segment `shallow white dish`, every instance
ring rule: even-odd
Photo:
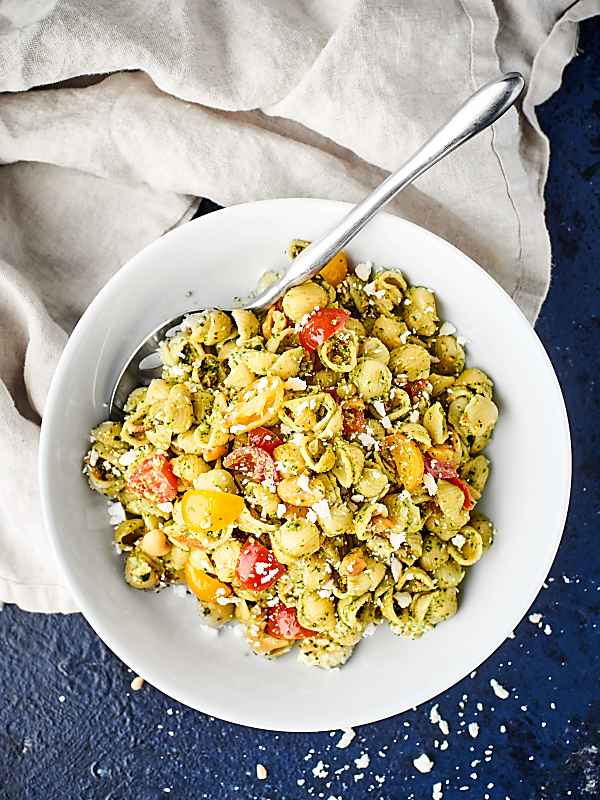
[[[54,377],[43,420],[40,453],[40,480],[45,522],[73,595],[94,630],[126,664],[168,695],[208,714],[244,725],[287,731],[316,731],[369,723],[403,711],[433,698],[476,668],[504,641],[528,609],[549,571],[562,534],[569,500],[571,461],[568,421],[558,381],[539,339],[510,298],[481,268],[452,246],[427,231],[391,215],[380,214],[347,248],[353,262],[369,259],[379,265],[403,268],[412,283],[433,287],[439,299],[442,318],[452,321],[467,340],[468,365],[483,367],[494,379],[501,416],[489,451],[493,471],[481,507],[497,525],[497,541],[465,581],[458,614],[416,642],[394,637],[383,627],[361,644],[346,667],[329,673],[300,664],[293,655],[271,662],[251,655],[232,631],[213,635],[200,627],[193,598],[180,599],[170,590],[158,594],[135,591],[123,583],[121,558],[114,554],[104,498],[90,491],[81,474],[81,460],[87,446],[89,429],[106,416],[106,402],[121,366],[136,344],[159,323],[189,309],[231,304],[233,297],[250,292],[265,269],[286,266],[285,250],[291,238],[314,238],[342,216],[348,204],[314,199],[287,199],[241,205],[207,215],[169,233],[137,255],[116,274],[90,305],[70,338]]]

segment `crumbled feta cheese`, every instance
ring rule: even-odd
[[[418,423],[420,415],[419,409],[415,408],[410,412],[409,417],[409,421],[413,423]]]
[[[416,769],[423,774],[428,773],[433,769],[434,763],[427,754],[423,753],[417,758],[413,759],[413,763]]]
[[[98,460],[99,456],[98,452],[94,449],[92,448],[89,454],[89,458],[88,461],[90,466],[93,467],[95,466]]]
[[[288,390],[295,391],[304,391],[307,387],[307,383],[305,380],[298,377],[291,377],[286,380],[285,386]]]
[[[546,635],[550,635],[552,632],[551,626],[548,624],[547,623],[544,627],[544,634]]]
[[[366,262],[362,262],[356,265],[355,269],[355,273],[358,278],[364,282],[368,281],[370,277],[372,269],[372,262],[368,261]]]
[[[328,771],[326,770],[322,760],[319,760],[316,766],[312,769],[312,773],[314,777],[325,778],[328,776]]]
[[[258,780],[266,780],[268,774],[266,769],[264,765],[263,765],[259,763],[257,764],[256,765],[256,776]]]
[[[438,782],[433,784],[432,791],[432,800],[442,800],[443,796],[442,783]]]
[[[357,769],[367,769],[370,763],[370,759],[369,755],[365,752],[366,753],[362,753],[360,757],[354,760],[355,765]]]
[[[229,430],[231,434],[235,435],[244,431],[244,426],[242,425],[232,425]]]
[[[392,532],[389,537],[390,543],[394,550],[398,550],[402,544],[406,543],[406,536],[404,532]]]
[[[448,743],[445,739],[440,745],[440,747],[439,749],[443,751],[444,750],[448,749]]]
[[[396,583],[400,577],[401,571],[401,565],[399,560],[394,556],[392,556],[390,562],[390,566],[393,578]]]
[[[135,449],[131,449],[126,452],[120,456],[119,460],[119,464],[123,466],[128,466],[132,464],[136,459],[137,455],[137,451]]]
[[[363,447],[368,448],[372,447],[378,450],[378,443],[374,436],[367,432],[360,432],[357,436],[360,443]]]
[[[336,744],[336,748],[343,749],[349,746],[355,737],[355,731],[351,728],[342,729],[342,736]]]
[[[306,514],[306,519],[312,523],[318,522],[317,521],[318,517],[314,510],[311,507]]]
[[[381,400],[377,400],[372,403],[372,404],[375,410],[379,415],[381,417],[385,416],[386,414],[386,409],[384,404]]]
[[[479,733],[479,726],[477,722],[472,722],[468,724],[468,729],[469,735],[473,738],[477,738],[477,737]]]
[[[311,505],[311,508],[320,518],[325,519],[331,519],[331,513],[328,502],[325,498]]]
[[[165,513],[171,513],[173,510],[173,506],[172,502],[169,501],[161,503],[158,503],[156,507],[161,511]]]
[[[451,540],[454,545],[459,549],[461,549],[465,543],[466,539],[464,535],[457,533],[457,534],[453,536]]]
[[[406,329],[408,330],[402,332],[399,337],[401,344],[406,344],[411,334],[410,330]]]
[[[332,593],[330,589],[324,588],[317,591],[318,596],[325,599],[331,597]]]
[[[496,696],[500,699],[506,699],[511,695],[502,685],[498,683],[496,679],[492,678],[490,681],[490,685],[492,688]]]
[[[124,521],[126,518],[125,510],[120,502],[116,501],[117,502],[108,502],[108,510],[109,520],[111,525],[117,525]]]
[[[298,487],[304,491],[309,491],[310,488],[308,475],[305,472],[298,477],[297,481]]]
[[[281,503],[280,502],[277,506],[276,513],[277,517],[281,519],[285,516],[286,512],[286,505]]]
[[[394,597],[399,607],[403,609],[409,607],[412,599],[410,593],[406,592],[397,592]]]
[[[388,431],[392,429],[392,424],[390,418],[386,415],[381,418],[381,423],[385,430],[389,430]]]
[[[361,502],[365,499],[363,495],[358,493],[356,494],[351,495],[351,500],[355,502]]]
[[[438,488],[437,483],[434,477],[429,473],[424,473],[423,478],[423,483],[429,495],[433,496],[437,494]]]
[[[541,620],[543,615],[540,613],[531,613],[528,618],[530,622],[537,625]]]
[[[445,321],[441,326],[439,330],[439,335],[444,336],[449,336],[455,334],[457,329],[452,323]]]
[[[446,736],[449,735],[449,726],[447,721],[442,719],[441,719],[439,723],[439,727],[442,734]],[[442,747],[441,747],[441,749],[446,749]]]
[[[439,713],[439,704],[435,704],[430,710],[429,717],[431,724],[437,724],[441,721],[442,717]]]

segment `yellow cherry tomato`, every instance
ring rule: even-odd
[[[236,494],[214,490],[189,489],[183,496],[181,503],[181,511],[183,520],[186,527],[193,531],[220,530],[238,519],[244,507],[244,499]]]
[[[319,273],[328,284],[334,287],[336,287],[345,279],[348,272],[348,263],[346,254],[344,251],[340,251],[327,263]]]
[[[420,450],[414,441],[401,434],[396,434],[391,436],[386,437],[385,444],[390,451],[395,464],[398,475],[408,492],[412,493],[416,491],[422,483],[424,472],[424,459]]]
[[[232,590],[228,585],[209,575],[201,569],[194,566],[189,559],[184,568],[185,579],[188,586],[200,601],[211,603],[216,601],[219,597],[224,597],[230,595]]]

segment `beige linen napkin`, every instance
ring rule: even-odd
[[[577,22],[600,11],[600,0],[397,0],[293,0],[172,0],[168,2],[96,0],[0,0],[0,143],[0,407],[0,599],[37,611],[76,611],[47,541],[39,510],[35,464],[39,424],[50,379],[66,337],[97,290],[134,252],[192,215],[200,195],[227,204],[269,197],[308,196],[357,200],[405,158],[474,89],[503,70],[520,69],[529,81],[523,104],[405,191],[390,208],[452,241],[486,268],[507,289],[533,322],[549,285],[550,253],[542,199],[550,149],[535,117],[535,108],[558,87],[563,69],[577,49]]]

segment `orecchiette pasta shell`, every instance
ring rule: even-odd
[[[406,300],[403,313],[405,322],[412,331],[423,336],[431,336],[436,332],[438,320],[435,298],[433,292],[423,287],[410,287],[406,293]]]
[[[363,469],[365,457],[364,452],[360,446],[349,443],[343,440],[338,440],[335,446],[336,460],[332,472],[343,488],[348,488],[357,481]]]
[[[462,566],[470,566],[477,562],[481,557],[483,553],[483,544],[482,539],[478,531],[474,528],[470,526],[466,526],[460,529],[459,534],[464,541],[460,547],[454,542],[457,537],[453,537],[451,541],[448,545],[448,551],[450,555],[456,562]]]
[[[448,433],[446,416],[441,403],[437,402],[427,408],[423,417],[423,423],[429,434],[434,444],[443,444],[448,437]]]
[[[301,476],[285,478],[277,484],[277,492],[279,496],[284,503],[288,503],[294,506],[310,506],[324,499],[324,492],[322,484],[315,478],[309,478],[304,472]]]
[[[288,290],[283,298],[283,310],[287,317],[293,321],[298,322],[306,315],[312,313],[317,307],[325,307],[328,302],[328,294],[322,287],[311,280],[301,285],[296,286]]]
[[[297,617],[300,624],[310,630],[314,630],[320,632],[332,630],[336,625],[336,608],[334,603],[330,598],[320,597],[318,593],[313,591],[304,591],[300,598],[297,609]]]
[[[456,380],[456,386],[464,386],[472,391],[485,397],[490,400],[492,399],[493,389],[493,381],[483,371],[476,368],[470,368],[463,370]]]
[[[494,534],[494,527],[492,524],[483,514],[477,512],[472,514],[469,523],[479,534],[482,540],[483,548],[485,552],[493,542]]]
[[[445,480],[439,480],[437,485],[438,489],[436,497],[437,502],[443,515],[448,518],[453,522],[459,519],[459,515],[463,508],[464,500],[464,495],[460,488],[453,484]]]
[[[271,535],[272,541],[285,555],[284,563],[288,563],[292,560],[315,553],[320,548],[320,537],[318,528],[315,524],[303,519],[287,520],[283,525]]]
[[[436,372],[446,376],[453,376],[457,375],[463,370],[465,362],[465,354],[463,349],[454,336],[449,336],[443,335],[437,337],[434,346],[434,355],[438,360],[436,363]]]
[[[403,321],[387,316],[380,316],[373,325],[371,333],[379,341],[389,350],[402,346],[405,342],[409,332],[407,326]],[[389,360],[389,352],[388,354],[388,362]]]
[[[351,379],[356,386],[361,397],[366,400],[372,400],[381,397],[387,396],[391,388],[392,374],[386,365],[375,359],[371,358],[361,358],[356,367],[351,374]]]
[[[428,572],[433,572],[445,563],[449,559],[448,546],[436,536],[432,535],[426,535],[423,539],[423,550],[419,562],[420,566]]]
[[[489,460],[483,455],[478,455],[465,463],[461,470],[462,477],[467,483],[481,494],[484,490],[489,476],[490,466]]]
[[[247,341],[258,334],[259,330],[259,322],[255,314],[251,311],[243,309],[235,309],[231,313],[237,327],[238,337],[238,342],[242,343]]]
[[[404,375],[410,382],[430,377],[431,358],[428,352],[422,345],[410,343],[402,345],[392,350],[390,354],[389,368],[394,375]]]
[[[319,357],[324,366],[336,373],[349,373],[356,367],[358,355],[358,338],[355,332],[344,328],[331,336],[319,349]]]

